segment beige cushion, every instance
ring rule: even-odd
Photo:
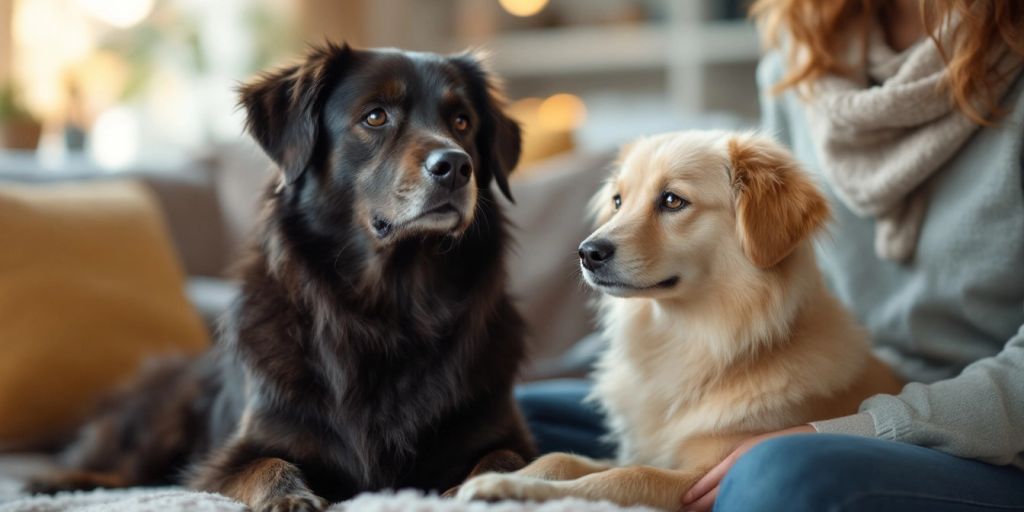
[[[183,272],[175,256],[159,211],[150,193],[138,183],[122,181],[99,181],[75,184],[0,186],[0,381],[0,447],[25,447],[48,441],[71,430],[91,408],[98,396],[131,374],[144,357],[162,353],[197,354],[209,344],[202,321],[183,296]]]

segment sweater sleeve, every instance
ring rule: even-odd
[[[993,357],[982,359],[970,365],[957,377],[929,384],[910,383],[897,395],[877,395],[861,404],[860,414],[812,424],[817,431],[866,435],[933,448],[954,455],[1000,465],[1011,464],[1024,468],[1024,326],[1013,336],[1000,353]],[[865,429],[866,419],[871,419],[872,429]]]

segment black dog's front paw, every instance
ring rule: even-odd
[[[252,507],[253,512],[323,512],[328,506],[328,501],[310,493],[299,493],[273,497],[256,506]]]

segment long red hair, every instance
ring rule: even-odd
[[[947,75],[943,85],[957,108],[975,122],[986,126],[999,112],[994,86],[1003,78],[994,68],[992,52],[1002,45],[1024,59],[1024,0],[919,0],[919,14],[928,35],[942,52],[947,64]],[[811,83],[827,74],[848,74],[852,71],[837,56],[844,54],[850,44],[858,44],[863,55],[869,29],[875,21],[885,0],[756,0],[751,7],[751,15],[759,25],[769,47],[778,47],[783,33],[788,37],[787,73],[776,87],[776,92],[804,83]],[[956,15],[961,20],[952,33],[950,47],[944,48],[938,42],[938,30]]]

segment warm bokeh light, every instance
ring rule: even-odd
[[[116,107],[101,113],[93,125],[88,142],[88,151],[93,161],[103,168],[114,170],[121,169],[136,161],[139,143],[139,124],[135,114],[127,107]]]
[[[514,101],[509,107],[509,111],[513,118],[522,123],[532,123],[536,121],[536,114],[544,100],[536,97],[527,97]]]
[[[514,16],[525,17],[534,15],[541,11],[548,3],[548,0],[499,0],[500,5],[508,12]]]
[[[155,0],[78,0],[79,5],[90,16],[100,21],[119,28],[126,28],[136,25],[147,17],[153,9]]]
[[[113,52],[105,50],[99,50],[88,56],[80,62],[70,67],[67,73],[75,85],[76,102],[81,110],[78,114],[82,117],[77,121],[88,123],[99,113],[109,108],[117,103],[130,78],[130,65],[121,57]]]
[[[540,125],[549,130],[572,130],[577,128],[585,122],[586,116],[586,107],[583,101],[578,97],[570,94],[561,93],[550,96],[539,105],[537,113]]]
[[[521,177],[527,174],[531,163],[537,162],[556,155],[572,151],[575,146],[574,131],[585,119],[585,109],[581,100],[572,95],[560,94],[546,99],[533,97],[523,98],[511,104],[508,110],[510,116],[520,123],[523,137],[521,166],[516,175]]]
[[[14,45],[16,53],[12,68],[21,84],[32,84],[22,88],[27,108],[35,115],[44,119],[58,117],[68,109],[67,72],[69,67],[84,60],[95,49],[97,37],[96,30],[73,9],[69,9],[65,0],[19,0],[14,4],[12,24]],[[61,27],[58,32],[52,27]]]

